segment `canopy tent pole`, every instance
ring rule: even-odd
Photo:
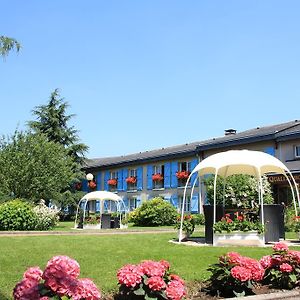
[[[180,227],[179,232],[179,243],[181,243],[182,237],[183,220],[184,216],[184,209],[186,194],[187,187],[189,182],[192,175],[192,173],[191,173],[188,178],[185,185],[183,197],[181,211]]]
[[[192,199],[195,186],[196,182],[197,184],[198,177],[196,177],[193,183],[191,191],[191,199]],[[199,204],[199,202],[200,198],[198,201],[198,206]],[[199,187],[200,189],[200,185],[199,183]],[[200,180],[199,181],[200,183]]]
[[[288,182],[291,189],[293,200],[294,208],[295,212],[295,216],[299,216],[298,215],[297,205],[295,197],[294,189],[290,180],[286,174],[283,175],[286,177],[286,178]]]
[[[288,172],[290,175],[294,184],[296,191],[297,199],[299,208],[300,208],[300,204],[299,193],[297,184],[291,172],[288,170]]]
[[[217,223],[216,222],[216,186],[218,171],[218,169],[216,169],[216,171],[214,181],[214,207],[213,220],[213,224]]]
[[[263,198],[263,191],[262,178],[261,174],[260,169],[257,169],[258,171],[260,187],[259,191],[261,204],[261,222],[264,227],[264,215]],[[265,235],[263,235],[263,242],[265,245]]]
[[[77,227],[77,218],[80,205],[80,204],[82,201],[82,199],[81,199],[78,204],[77,207],[76,215],[75,219],[74,228],[75,230]]]

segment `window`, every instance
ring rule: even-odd
[[[109,176],[108,185],[109,191],[114,192],[117,190],[118,178],[118,173],[115,171],[111,171]]]
[[[136,207],[137,205],[137,201],[136,197],[131,197],[133,198],[129,198],[128,201],[128,207],[129,211],[133,211]]]
[[[190,213],[191,211],[191,200],[189,196],[187,196],[185,200],[184,211],[186,213]],[[180,213],[182,211],[183,197],[184,196],[179,196],[178,199],[178,207]]]
[[[154,166],[153,167],[153,172],[154,178],[152,175],[153,183],[153,189],[160,189],[164,187],[164,166],[162,165],[156,165]]]
[[[176,175],[178,179],[178,187],[184,187],[186,183],[186,182],[191,170],[191,164],[192,163],[184,161],[186,162],[179,162],[178,165],[178,170],[176,174]]]
[[[300,158],[300,145],[296,145],[298,146],[295,146],[295,156],[296,158]]]
[[[103,204],[104,207],[103,208],[105,213],[108,213],[117,212],[117,203],[115,201],[109,200],[105,200]]]
[[[127,183],[127,190],[129,191],[133,191],[137,190],[137,169],[129,169],[128,172],[128,177],[125,179]]]

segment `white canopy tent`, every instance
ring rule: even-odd
[[[230,150],[225,152],[221,152],[210,156],[199,163],[190,174],[185,186],[182,206],[181,219],[181,223],[179,235],[179,243],[182,239],[182,226],[184,215],[184,211],[187,187],[192,175],[197,173],[198,177],[209,174],[214,174],[214,206],[213,223],[216,223],[216,183],[218,175],[225,177],[236,174],[248,174],[256,177],[258,181],[259,203],[261,206],[261,221],[264,225],[263,200],[263,189],[261,176],[268,173],[278,173],[285,176],[290,186],[292,193],[295,211],[297,216],[297,208],[294,190],[295,187],[298,205],[300,207],[299,193],[296,182],[288,168],[279,160],[273,156],[263,152],[246,150]]]
[[[79,209],[81,204],[84,203],[83,212],[83,221],[85,218],[87,205],[89,201],[100,201],[100,215],[103,213],[104,201],[108,200],[115,201],[117,207],[117,211],[120,215],[120,222],[121,220],[121,212],[126,212],[126,207],[121,197],[114,193],[106,191],[96,191],[88,193],[82,197],[79,202],[77,208],[75,221],[74,228],[77,228],[77,221]]]

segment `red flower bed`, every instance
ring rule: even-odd
[[[153,174],[152,176],[152,180],[155,181],[163,181],[164,178],[163,177],[160,173],[156,173],[158,174]]]
[[[187,179],[189,177],[190,173],[189,171],[180,171],[176,172],[176,177],[179,179]]]
[[[115,186],[117,185],[117,179],[115,178],[111,178],[113,179],[110,179],[107,181],[108,185]]]
[[[126,178],[126,182],[129,183],[133,184],[136,183],[137,179],[135,178],[137,177],[131,176]]]

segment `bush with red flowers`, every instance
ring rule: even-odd
[[[97,185],[95,181],[91,180],[92,181],[89,181],[88,185],[90,189],[95,189]]]
[[[212,274],[209,280],[209,289],[212,294],[219,295],[226,297],[242,296],[246,295],[253,294],[252,290],[256,283],[262,281],[264,277],[265,270],[259,261],[248,257],[242,256],[238,253],[234,252],[230,252],[225,255],[219,258],[219,263],[212,265],[208,269]]]
[[[155,181],[159,181],[157,182],[163,181],[164,177],[159,173],[154,174],[152,176],[152,180]]]
[[[119,289],[119,297],[122,299],[137,299],[178,300],[182,299],[186,294],[184,281],[178,276],[169,272],[170,265],[166,260],[156,261],[146,260],[137,265],[128,264],[119,269],[117,273],[118,282],[120,286]]]
[[[131,176],[126,178],[126,182],[132,184],[136,183],[137,180],[135,176]]]
[[[113,179],[110,179],[107,181],[108,185],[115,186],[117,185],[117,179],[115,178],[111,178]]]
[[[75,182],[75,189],[79,191],[80,191],[82,187],[82,183],[81,182],[77,182],[76,184]]]
[[[189,177],[190,173],[189,171],[180,171],[176,172],[176,177],[179,179],[187,179]]]
[[[76,261],[66,256],[56,256],[49,260],[45,269],[44,272],[38,267],[31,267],[24,273],[23,278],[14,288],[13,293],[14,300],[48,300],[52,299],[59,300],[63,299],[84,300],[98,300],[101,298],[101,294],[91,279],[83,278],[85,279],[79,279],[80,267]]]
[[[295,251],[289,250],[288,246],[282,242],[278,242],[273,247],[273,253],[270,255],[262,257],[260,261],[261,265],[265,268],[265,272],[266,274],[264,282],[270,284],[274,287],[279,288],[291,289],[298,285],[300,281],[300,251]]]

